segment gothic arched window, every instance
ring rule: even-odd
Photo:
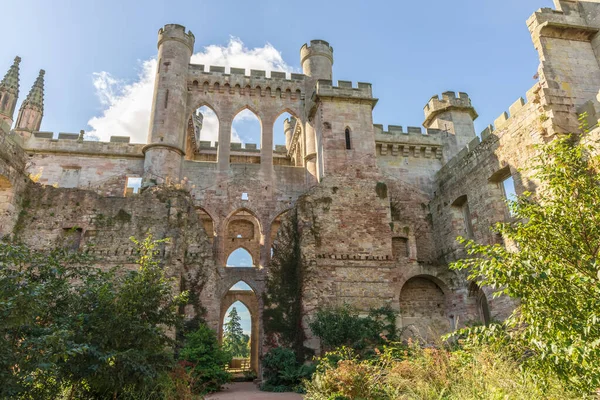
[[[345,138],[346,148],[347,150],[351,149],[351,141],[350,130],[351,129],[347,128],[345,130]]]

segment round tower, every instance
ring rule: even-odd
[[[300,50],[301,60],[301,64],[304,74],[312,78],[319,79],[332,80],[333,50],[329,43],[323,40],[311,40],[310,45],[304,44]]]
[[[284,120],[284,130],[286,143],[286,149],[290,149],[291,142],[293,135],[294,128],[296,123],[296,119],[293,117],[291,117]]]
[[[181,166],[185,150],[185,135],[187,127],[187,74],[195,39],[193,34],[180,25],[174,24],[168,24],[158,31],[158,61],[148,139],[148,143],[144,148],[145,159],[144,168],[146,182],[162,183],[166,181],[177,182],[181,179]]]

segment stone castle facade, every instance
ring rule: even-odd
[[[378,102],[370,83],[332,82],[333,49],[326,41],[314,40],[300,48],[302,75],[190,64],[195,37],[181,25],[167,25],[158,32],[158,61],[148,144],[131,144],[128,137],[113,136],[109,142],[86,141],[82,134],[40,132],[44,109],[43,70],[14,118],[19,89],[19,57],[0,83],[0,232],[38,248],[62,245],[95,253],[103,266],[130,264],[134,249],[128,238],[152,233],[172,240],[160,248],[161,259],[184,289],[192,289],[209,324],[219,331],[227,308],[239,299],[252,311],[252,363],[257,369],[264,334],[261,322],[262,302],[272,245],[287,211],[294,208],[298,211],[303,258],[312,271],[302,299],[307,321],[319,306],[348,303],[363,310],[388,304],[400,313],[399,323],[424,337],[449,331],[470,322],[505,318],[515,306],[508,298],[492,298],[492,291],[447,268],[449,263],[465,255],[455,237],[464,236],[485,244],[503,242],[489,227],[511,218],[506,205],[503,182],[512,176],[517,193],[536,188],[524,169],[533,156],[533,145],[551,140],[556,134],[578,130],[578,115],[586,111],[591,126],[596,128],[600,109],[600,0],[555,0],[556,9],[539,9],[527,23],[540,58],[539,81],[477,137],[473,122],[478,115],[467,93],[446,92],[431,98],[424,107],[424,128],[374,125],[371,112]],[[259,117],[263,131],[260,146],[230,143],[233,117],[247,108]],[[216,145],[199,140],[203,119],[195,110],[208,105],[219,119],[219,139]],[[240,247],[252,254],[253,268],[226,267],[227,256]],[[285,111],[293,116],[285,121],[286,145],[273,147],[273,123]],[[138,194],[127,188],[129,179],[143,178],[143,188]],[[239,280],[247,283],[254,292],[230,290]],[[305,324],[309,347],[320,347]],[[185,311],[190,315],[200,310],[191,306]]]

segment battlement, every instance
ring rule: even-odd
[[[494,120],[493,124],[488,125],[481,133],[480,136],[482,141],[488,137],[496,130],[502,129],[505,126],[511,123],[514,116],[528,104],[533,101],[539,88],[538,85],[536,85],[528,91],[526,95],[526,98],[520,97],[509,107],[508,112],[506,111],[500,114],[500,116]]]
[[[448,91],[443,93],[441,100],[439,95],[434,95],[424,107],[425,121],[423,125],[427,127],[432,123],[436,116],[442,113],[454,110],[459,111],[468,112],[474,120],[479,116],[473,107],[470,99],[467,93]]]
[[[23,142],[23,148],[29,151],[49,152],[58,153],[71,153],[93,155],[113,155],[137,157],[144,158],[142,148],[146,145],[142,144],[134,144],[130,143],[130,137],[122,136],[111,136],[109,142],[105,142],[85,140],[80,140],[80,134],[72,133],[58,132],[58,139],[54,139],[54,132],[47,132],[35,131],[32,136]]]
[[[306,43],[302,46],[300,51],[301,55],[301,65],[308,57],[315,56],[322,56],[330,59],[330,60],[333,65],[333,47],[326,41],[317,39],[310,41],[310,45]]]
[[[243,143],[230,143],[230,150],[237,152],[247,152],[256,154],[261,152],[259,148],[258,148],[257,144],[249,143],[241,144]],[[199,143],[201,152],[203,150],[212,151],[216,151],[218,147],[218,142],[214,142],[214,146],[211,141],[200,141]],[[287,152],[286,145],[276,145],[273,153],[281,153],[285,155]]]
[[[168,24],[158,30],[158,42],[157,46],[160,47],[165,42],[171,40],[180,42],[186,44],[192,53],[195,41],[195,37],[191,31],[186,32],[186,28],[184,26],[177,24]]]
[[[527,24],[534,37],[539,36],[551,37],[570,40],[581,40],[590,41],[600,30],[594,24],[587,21],[588,15],[593,14],[589,6],[600,6],[597,1],[588,0],[583,2],[568,0],[554,0],[556,10],[549,8],[542,8],[537,11],[528,19]],[[589,3],[596,3],[595,5]]]
[[[191,76],[211,75],[220,76],[229,76],[233,78],[246,77],[267,80],[301,81],[306,78],[305,75],[296,73],[289,73],[282,71],[270,71],[249,69],[232,67],[216,66],[207,66],[200,64],[189,64],[189,71]]]
[[[338,81],[338,86],[333,86],[332,80],[325,80],[321,79],[317,81],[316,90],[316,95],[322,97],[358,98],[361,99],[370,99],[375,100],[374,106],[378,99],[373,99],[372,94],[372,85],[369,83],[358,82],[356,88],[351,81]]]

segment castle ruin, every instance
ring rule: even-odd
[[[593,136],[598,134],[600,74],[600,0],[555,0],[556,9],[536,10],[527,23],[540,58],[539,81],[478,136],[475,131],[476,108],[466,93],[444,92],[425,103],[423,128],[373,124],[372,111],[378,100],[370,83],[332,80],[333,47],[324,40],[314,40],[300,48],[302,74],[190,64],[195,37],[181,25],[166,25],[158,31],[158,65],[147,144],[131,144],[128,137],[112,136],[110,142],[86,141],[83,134],[41,132],[44,109],[44,73],[43,69],[17,112],[20,58],[16,58],[0,85],[0,232],[36,248],[66,246],[95,254],[104,266],[130,264],[134,251],[130,236],[141,237],[150,232],[157,238],[170,237],[171,241],[160,247],[160,259],[185,289],[192,282],[206,322],[219,331],[227,308],[240,299],[252,313],[252,364],[257,370],[264,336],[262,325],[263,295],[273,241],[288,210],[298,210],[303,259],[314,272],[303,294],[307,346],[318,349],[319,341],[312,337],[306,323],[317,308],[347,303],[362,310],[389,305],[400,314],[399,324],[411,327],[424,337],[445,333],[471,322],[505,318],[515,306],[510,299],[492,297],[493,290],[468,281],[463,273],[449,270],[448,264],[466,255],[456,239],[459,235],[486,244],[503,242],[489,227],[510,218],[503,182],[512,178],[517,193],[535,190],[535,183],[524,169],[532,159],[534,145],[551,140],[556,134],[578,131],[578,116],[586,111]],[[232,120],[246,108],[257,115],[262,128],[260,145],[231,143]],[[206,105],[219,117],[218,143],[201,141],[202,116],[196,111]],[[273,146],[273,124],[284,111],[293,116],[285,121],[286,146]],[[228,256],[240,247],[251,255],[251,268],[226,267]],[[248,284],[253,292],[230,290],[239,280]],[[127,182],[142,178],[142,190],[136,194]],[[185,313],[199,312],[191,307]]]

